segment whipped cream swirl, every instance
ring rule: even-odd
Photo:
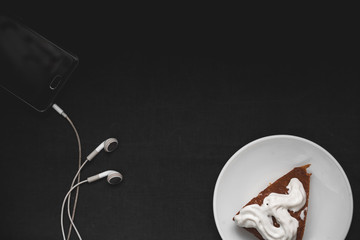
[[[288,211],[288,210],[296,212],[303,208],[306,202],[306,193],[302,184],[297,178],[292,178],[287,186],[288,194],[284,194],[272,193],[265,198],[262,205],[255,204],[249,205],[241,209],[239,214],[234,217],[236,224],[241,227],[250,228],[256,228],[263,238],[269,240],[295,240],[299,224],[296,218],[292,217]],[[273,224],[272,216],[280,226],[276,228]]]

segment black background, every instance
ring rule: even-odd
[[[306,138],[323,146],[339,161],[351,182],[354,198],[354,217],[347,239],[357,239],[354,227],[360,224],[359,210],[356,204],[359,199],[360,93],[358,60],[351,45],[352,37],[347,25],[321,20],[305,24],[302,20],[291,22],[285,17],[266,17],[261,20],[256,15],[242,16],[248,10],[241,7],[241,13],[227,13],[232,7],[214,10],[198,7],[194,14],[184,11],[193,7],[166,7],[166,14],[161,10],[164,6],[117,6],[81,6],[51,4],[38,7],[24,6],[6,6],[6,13],[16,16],[29,26],[55,43],[79,56],[80,64],[56,101],[72,119],[80,133],[84,155],[88,154],[101,142],[109,137],[119,138],[120,146],[113,154],[102,153],[83,170],[82,177],[89,176],[108,169],[114,169],[123,173],[126,180],[119,186],[109,186],[103,180],[81,188],[77,212],[76,223],[84,239],[220,239],[213,217],[212,206],[213,192],[217,177],[227,160],[242,146],[260,137],[276,134],[290,134]],[[75,135],[66,121],[52,110],[44,113],[38,113],[1,89],[0,94],[1,121],[0,154],[2,205],[0,231],[3,239],[61,239],[60,222],[60,207],[77,167],[77,145]],[[335,35],[341,35],[342,41],[333,40]]]

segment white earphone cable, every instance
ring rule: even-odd
[[[71,225],[72,226],[75,228],[75,225],[73,221],[74,219],[74,208],[73,211],[73,216],[71,216],[70,207],[70,202],[71,200],[70,195],[72,194],[69,194],[67,204],[67,211],[68,217],[70,221],[70,226],[68,234],[68,238],[70,238]],[[79,167],[78,171],[75,175],[72,182],[70,189],[74,186],[76,179],[79,176],[80,172],[85,165],[88,161],[89,160],[85,160],[81,166]],[[79,181],[79,178],[78,179]]]
[[[88,180],[84,180],[74,185],[67,193],[64,198],[61,209],[61,228],[63,239],[64,240],[66,240],[64,229],[63,216],[64,208],[66,200],[67,202],[68,197],[72,191],[80,185],[88,182]],[[82,239],[78,231],[71,218],[70,219],[71,225],[72,225],[80,240],[82,240]]]
[[[57,104],[53,104],[52,106],[55,111],[56,111],[67,120],[72,127],[75,133],[77,139],[78,145],[78,150],[79,154],[78,159],[78,166],[79,170],[77,174],[77,183],[81,182],[80,181],[80,169],[82,168],[81,163],[81,144],[79,135],[76,128],[71,120],[67,115]],[[73,220],[70,222],[73,222],[75,215],[78,198],[79,192],[79,188],[76,189],[76,190],[73,208],[71,220]],[[73,224],[70,224],[68,232],[67,240],[71,239],[70,238],[72,227]],[[70,208],[71,194],[69,194],[68,199],[68,208]],[[72,183],[71,187],[73,187],[75,182],[76,176],[75,177]]]

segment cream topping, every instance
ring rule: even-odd
[[[288,210],[296,212],[303,208],[306,202],[306,193],[302,184],[297,178],[292,178],[287,186],[288,194],[284,194],[272,193],[265,198],[262,205],[255,204],[249,205],[241,209],[239,214],[234,217],[236,224],[241,227],[250,228],[256,228],[263,238],[269,240],[295,240],[299,224],[296,218],[292,217],[288,211]],[[272,217],[275,218],[280,227],[274,227]]]
[[[301,211],[300,216],[300,217],[303,221],[305,217],[305,211],[307,211],[307,207]]]

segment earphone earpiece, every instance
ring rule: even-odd
[[[87,156],[87,160],[90,161],[103,149],[107,152],[111,152],[115,150],[117,148],[118,144],[118,140],[115,138],[109,138],[103,142],[91,153]]]
[[[122,183],[123,177],[124,176],[120,173],[115,171],[114,172],[109,174],[107,177],[107,182],[112,185],[119,184],[121,181]]]
[[[107,177],[107,182],[112,185],[120,183],[123,179],[123,175],[120,173],[116,171],[113,170],[109,170],[87,178],[87,181],[90,183],[96,181],[105,177]]]
[[[104,142],[104,150],[107,152],[111,152],[115,150],[118,146],[118,140],[115,138],[110,138],[105,141]]]

